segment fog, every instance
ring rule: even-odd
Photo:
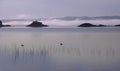
[[[98,24],[109,25],[113,25],[120,24],[120,20],[116,19],[112,20],[76,20],[70,21],[60,20],[55,19],[51,20],[42,20],[41,22],[44,24],[51,26],[75,26],[79,25],[83,23],[90,23],[98,25]],[[3,22],[4,25],[27,25],[32,23],[32,21],[12,21],[8,22]]]

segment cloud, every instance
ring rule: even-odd
[[[21,14],[14,17],[17,19],[26,19],[31,18],[31,16],[26,14]]]
[[[12,21],[3,23],[5,25],[28,25],[32,22],[30,21]]]

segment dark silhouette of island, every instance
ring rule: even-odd
[[[99,27],[106,27],[106,25],[100,24],[95,26]]]
[[[84,23],[80,25],[77,26],[80,27],[95,27],[97,26],[90,23]]]
[[[0,21],[0,27],[10,27],[12,25],[3,25],[1,19]]]
[[[120,24],[116,25],[114,26],[116,27],[120,27]]]
[[[80,25],[77,26],[80,27],[106,27],[106,25],[98,24],[100,25],[94,25],[90,23],[84,23]]]
[[[33,21],[31,24],[26,26],[27,27],[48,27],[48,25],[45,25],[41,23],[43,22]]]

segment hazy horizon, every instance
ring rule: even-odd
[[[118,19],[108,20],[75,20],[71,21],[61,20],[54,19],[52,20],[42,20],[41,22],[44,24],[51,26],[75,26],[79,25],[83,23],[87,23],[85,22],[90,23],[97,25],[101,24],[106,25],[115,25],[119,24],[120,20],[119,19],[117,20]],[[3,22],[4,25],[28,25],[32,23],[34,21],[11,21],[7,22]],[[40,21],[39,19],[38,21]]]

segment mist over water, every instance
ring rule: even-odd
[[[42,23],[50,26],[75,26],[79,25],[83,23],[90,23],[98,25],[98,24],[109,25],[113,25],[120,24],[120,20],[116,19],[110,20],[76,20],[70,21],[60,20],[55,19],[51,20],[41,20],[41,22],[44,22]],[[4,25],[27,25],[32,23],[32,21],[11,21],[7,22],[3,22]],[[38,19],[38,21],[39,21],[39,20]]]

